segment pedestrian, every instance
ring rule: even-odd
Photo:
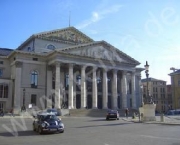
[[[4,116],[4,112],[3,109],[0,109],[0,116],[3,117]]]
[[[127,119],[128,117],[129,111],[127,107],[125,110],[125,115]]]
[[[13,107],[10,111],[11,116],[15,117],[14,116],[14,112]]]

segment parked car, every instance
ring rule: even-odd
[[[175,109],[177,110],[171,110],[167,111],[166,115],[180,115],[180,109]]]
[[[60,116],[61,114],[58,110],[54,108],[49,108],[51,109],[47,109],[47,113],[52,113],[56,115],[56,116]]]
[[[120,116],[118,111],[116,110],[108,110],[106,117],[106,120],[112,119],[116,119],[119,120],[119,116]]]
[[[41,134],[45,132],[56,132],[63,133],[64,131],[64,125],[61,120],[61,119],[58,118],[55,114],[45,113],[40,113],[35,117],[35,121],[34,119],[32,126],[33,126],[33,131],[37,131],[40,135]]]

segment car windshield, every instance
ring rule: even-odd
[[[117,113],[117,111],[115,110],[109,110],[108,113]]]
[[[47,116],[42,116],[42,121],[49,120],[57,120],[58,118],[54,115],[45,115]]]
[[[54,109],[48,109],[47,112],[56,112],[56,110]]]

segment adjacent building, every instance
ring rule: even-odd
[[[153,102],[156,104],[156,111],[159,112],[165,112],[169,109],[169,105],[172,105],[172,103],[170,103],[168,98],[166,94],[166,81],[160,80],[153,78],[149,78],[147,79],[143,79],[141,80],[143,88],[143,99],[146,100],[147,96],[147,87],[148,85],[148,89],[149,97],[151,97]]]
[[[0,109],[7,111],[13,107],[17,113],[23,107],[29,108],[27,107],[35,106],[40,109],[51,108],[66,108],[70,109],[93,108],[97,109],[118,108],[122,109],[128,107],[137,109],[142,104],[140,83],[141,85],[141,71],[144,69],[136,67],[141,63],[105,41],[95,41],[80,31],[73,27],[69,27],[67,28],[54,30],[35,34],[29,37],[15,50],[2,48],[0,50]],[[163,88],[160,92],[165,93]]]
[[[169,74],[171,78],[171,83],[172,91],[173,103],[173,107],[172,105],[173,109],[180,109],[180,68],[179,70],[175,70],[174,72]]]

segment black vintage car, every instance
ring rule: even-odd
[[[55,114],[45,113],[42,113],[38,114],[35,118],[34,116],[35,120],[33,122],[33,130],[39,132],[37,133],[41,134],[45,132],[54,132],[63,133],[64,131],[64,125],[61,120],[61,119],[58,118]]]
[[[119,120],[119,116],[120,116],[118,111],[116,110],[108,110],[106,117],[106,120],[112,119],[116,119]]]

